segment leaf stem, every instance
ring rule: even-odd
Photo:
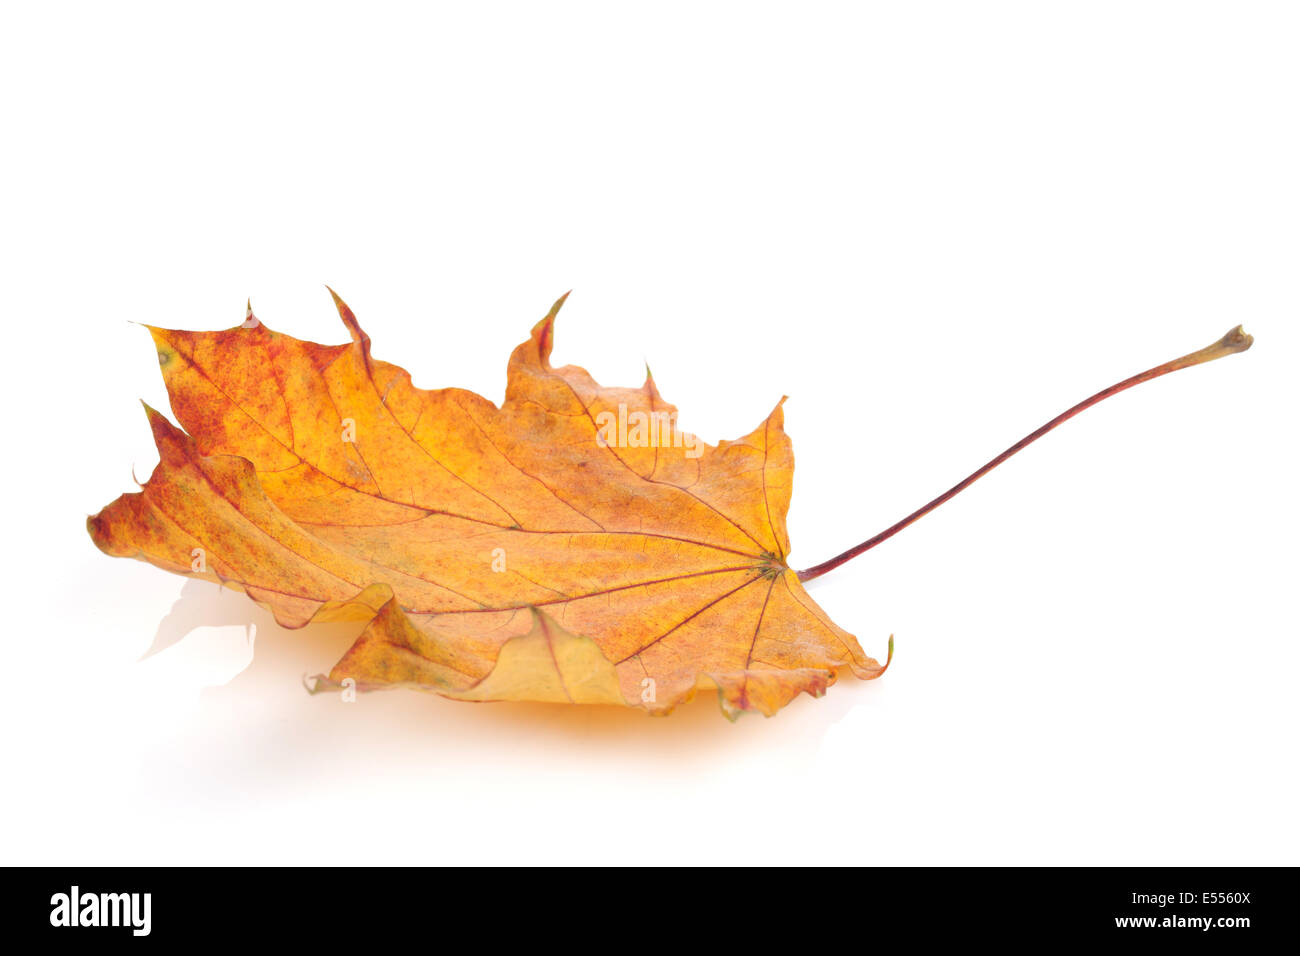
[[[880,544],[947,501],[1018,452],[1069,419],[1097,403],[1134,386],[1169,373],[1211,361],[1249,348],[1254,340],[1238,325],[1213,344],[1135,375],[1100,391],[1063,412],[1023,438],[945,492],[894,524],[858,545],[820,564],[797,573],[799,581],[813,580]]]

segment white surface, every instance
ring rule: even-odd
[[[1297,257],[1300,252],[1297,9],[1289,4],[659,5],[356,6],[7,5],[0,16],[6,432],[3,860],[16,863],[505,862],[1300,863],[1297,823]],[[246,295],[271,327],[320,342],[345,340],[322,282],[352,304],[381,358],[405,364],[420,386],[464,385],[500,401],[507,355],[560,292],[576,289],[558,324],[555,361],[582,364],[605,384],[639,384],[645,359],[687,427],[710,441],[744,434],[784,395],[798,463],[790,522],[796,566],[813,565],[889,524],[1067,405],[1126,375],[1210,342],[1239,321],[1258,338],[1254,351],[1142,386],[1070,423],[901,536],[813,585],[812,595],[875,656],[897,634],[896,665],[876,683],[845,678],[824,698],[730,725],[707,698],[669,718],[520,706],[469,706],[411,693],[372,694],[354,705],[302,692],[300,675],[329,668],[355,628],[283,632],[245,598],[98,553],[82,522],[147,473],[156,459],[137,398],[168,407],[143,323],[215,329],[241,322]],[[160,632],[167,649],[137,664]]]

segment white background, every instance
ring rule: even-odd
[[[3,860],[11,863],[518,862],[1297,864],[1297,319],[1300,240],[1300,25],[1294,4],[620,4],[6,4],[0,22],[4,412]],[[137,398],[168,407],[147,334],[129,321],[210,330],[241,322],[246,295],[272,328],[322,342],[346,340],[322,283],[350,301],[381,358],[406,365],[420,386],[464,385],[500,402],[507,355],[559,293],[575,290],[558,323],[555,362],[583,364],[604,384],[639,385],[646,360],[688,429],[711,441],[747,433],[784,393],[798,465],[790,520],[795,566],[813,565],[891,523],[1069,404],[1124,376],[1209,343],[1240,321],[1257,339],[1254,350],[1129,391],[1068,424],[910,530],[812,586],[812,595],[876,657],[897,634],[895,666],[876,683],[845,678],[824,697],[731,725],[705,697],[663,721],[615,711],[456,703],[414,693],[308,697],[299,678],[331,666],[357,628],[282,630],[244,597],[97,552],[83,520],[148,474],[156,459]]]

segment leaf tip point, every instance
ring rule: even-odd
[[[547,315],[548,319],[553,320],[574,290],[570,289],[564,293],[554,302]]]
[[[365,354],[367,363],[369,362],[369,355],[370,341],[368,336],[361,328],[352,310],[331,286],[325,282],[324,286],[330,294],[341,319],[348,331],[354,343],[361,345]]]

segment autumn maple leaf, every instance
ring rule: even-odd
[[[712,447],[683,432],[649,376],[638,389],[602,388],[581,368],[549,365],[557,303],[510,358],[506,399],[501,409],[469,390],[418,390],[405,370],[376,359],[350,308],[334,297],[352,343],[327,347],[284,336],[257,322],[211,334],[150,328],[180,431],[155,410],[147,410],[162,461],[139,493],[126,494],[89,520],[91,535],[102,550],[243,589],[287,627],[359,614],[372,620],[328,678],[335,685],[350,677],[362,688],[409,684],[460,699],[616,703],[664,713],[702,687],[717,687],[725,712],[774,712],[802,691],[820,695],[842,667],[869,679],[885,669],[816,606],[785,562],[793,459],[780,405],[748,436]]]
[[[716,688],[725,714],[774,713],[803,691],[819,697],[845,668],[861,679],[877,678],[886,667],[864,653],[855,637],[831,622],[801,584],[887,538],[1077,411],[1142,380],[1249,347],[1239,327],[1214,346],[1119,383],[1063,414],[903,521],[842,555],[800,574],[788,568],[787,517],[794,463],[780,402],[751,434],[712,446],[683,431],[649,375],[641,388],[604,388],[579,367],[549,365],[558,301],[510,357],[506,398],[501,408],[469,390],[418,390],[405,370],[377,359],[350,308],[333,297],[352,342],[328,347],[277,334],[255,318],[222,333],[151,329],[179,430],[157,411],[146,409],[161,461],[140,492],[123,495],[87,522],[100,549],[241,589],[291,629],[319,620],[365,619],[365,630],[318,686],[419,687],[456,699],[618,704],[663,714],[704,688]]]

